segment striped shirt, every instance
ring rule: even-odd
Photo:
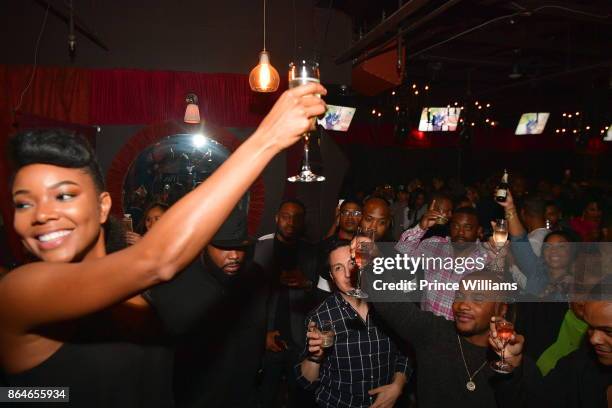
[[[397,348],[395,344],[382,329],[382,323],[370,309],[365,322],[339,292],[331,295],[316,309],[307,316],[306,325],[312,320],[321,328],[322,321],[332,321],[335,332],[334,345],[328,349],[320,368],[319,379],[311,383],[301,375],[300,363],[296,367],[298,383],[307,390],[314,390],[317,403],[320,407],[370,407],[376,398],[368,395],[368,391],[377,387],[390,384],[396,372],[404,373],[408,377],[412,370],[409,365],[408,360]],[[309,355],[307,345],[300,360],[301,361]]]
[[[422,256],[444,260],[455,257],[450,237],[440,237],[436,236],[420,241],[426,232],[418,225],[405,231],[396,246],[396,250],[414,257]],[[455,292],[451,290],[424,290],[421,305],[422,310],[431,312],[448,320],[454,320],[452,308],[455,296]],[[477,264],[472,264],[471,268],[466,265],[464,273],[459,273],[452,269],[438,268],[424,269],[424,279],[430,282],[437,281],[441,283],[459,283],[464,276],[477,270]],[[484,263],[488,264],[491,258],[486,250],[477,240],[474,252],[468,256],[473,259],[482,258]]]

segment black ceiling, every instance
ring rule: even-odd
[[[354,45],[336,57],[336,61],[351,60],[356,63],[387,49],[392,40],[401,36],[406,46],[405,81],[407,85],[415,83],[430,85],[429,98],[440,103],[450,103],[457,98],[469,99],[482,98],[503,104],[552,105],[558,109],[571,109],[590,104],[605,104],[597,108],[610,110],[610,89],[612,85],[612,4],[609,0],[571,1],[428,0],[399,1],[395,0],[320,0],[316,3],[319,8],[332,7],[352,16]]]

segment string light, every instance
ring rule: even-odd
[[[575,115],[578,116],[580,115],[580,112],[576,112]]]
[[[475,123],[473,122],[471,122],[471,126],[475,126]]]
[[[477,101],[475,101],[475,105],[479,105],[479,102]]]
[[[418,86],[416,84],[412,84],[412,89],[414,89]]]
[[[491,104],[490,106],[490,103],[487,103],[486,106],[488,108],[490,108]]]
[[[562,132],[565,133],[566,131],[565,127],[564,129],[563,127]]]
[[[374,115],[376,114],[376,110],[374,108],[372,111],[373,116]]]
[[[576,128],[575,130],[574,128],[573,133],[576,134],[577,132]]]
[[[379,117],[383,116],[382,115],[382,113],[380,112],[376,115]]]
[[[572,115],[570,114],[568,114],[568,118],[572,118]]]
[[[586,130],[590,130],[590,126],[586,126],[585,130],[586,128]]]
[[[560,129],[556,129],[555,132],[556,133],[560,133]]]
[[[478,108],[479,110],[482,109],[482,105],[478,105]]]
[[[425,85],[424,90],[427,90],[425,91],[429,90],[429,86],[427,85]]]
[[[415,90],[414,95],[418,95],[419,93],[419,91],[417,90]]]
[[[395,106],[395,109],[398,113],[400,109],[400,107],[399,106]]]
[[[565,117],[568,115],[565,113],[563,113],[562,116]]]
[[[491,126],[496,126],[496,122],[492,121],[490,122]]]
[[[488,118],[484,121],[487,123],[489,123],[490,120]]]
[[[454,102],[454,106],[458,106],[458,102]]]
[[[394,96],[395,96],[396,92],[394,91],[392,91],[391,95]]]

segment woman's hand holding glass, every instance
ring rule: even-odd
[[[257,133],[265,136],[265,145],[278,151],[280,151],[292,145],[300,139],[302,134],[312,129],[313,125],[312,118],[324,113],[326,109],[326,103],[316,95],[326,95],[327,91],[323,86],[318,83],[308,83],[308,84],[287,90],[281,95],[269,113],[259,126]]]

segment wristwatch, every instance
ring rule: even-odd
[[[312,355],[309,355],[306,359],[309,361],[313,362],[317,364],[321,364],[323,359],[323,357],[321,357],[317,358]]]

